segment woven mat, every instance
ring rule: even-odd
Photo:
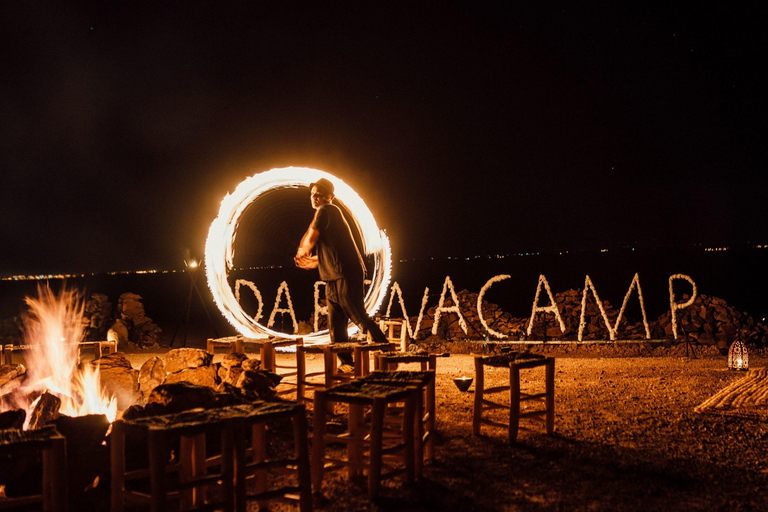
[[[693,410],[698,413],[706,413],[749,418],[768,421],[768,367],[749,371],[743,378],[729,385],[705,401]]]

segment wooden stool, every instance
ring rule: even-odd
[[[520,418],[528,418],[545,423],[547,433],[552,434],[554,427],[554,358],[540,356],[528,357],[515,353],[489,356],[475,355],[475,394],[473,416],[473,433],[480,436],[481,424],[507,428],[510,444],[517,440]],[[535,368],[545,366],[545,392],[534,394],[520,391],[520,370]],[[484,370],[485,366],[509,369],[509,384],[485,389],[484,380]],[[503,423],[483,417],[483,409],[509,409],[509,423]],[[546,409],[521,412],[520,405],[522,401],[535,401],[544,402]],[[510,397],[509,405],[485,399],[485,395],[509,391]]]
[[[0,431],[0,454],[9,455],[14,458],[28,457],[42,452],[42,494],[3,499],[0,503],[0,508],[4,509],[8,508],[28,510],[30,505],[41,502],[43,512],[65,512],[69,510],[67,491],[66,466],[66,438],[59,433],[54,427],[29,431],[11,430]]]
[[[405,351],[407,348],[407,343],[408,329],[406,324],[407,320],[397,318],[381,317],[377,316],[375,319],[388,341],[398,346],[401,351]],[[372,341],[371,333],[368,333],[368,341]]]
[[[416,420],[414,431],[415,449],[415,476],[420,479],[423,473],[423,465],[425,458],[430,462],[434,460],[434,436],[436,419],[435,398],[435,371],[376,371],[361,379],[362,382],[369,382],[394,386],[413,386],[418,388],[415,418]]]
[[[392,344],[385,343],[350,342],[331,344],[306,346],[302,345],[297,348],[297,403],[304,403],[306,399],[306,391],[308,387],[317,389],[321,387],[329,388],[337,384],[347,383],[370,373],[370,352],[378,350],[388,350]],[[324,371],[306,374],[306,353],[322,353],[324,358]],[[337,358],[339,353],[352,354],[354,363],[354,371],[350,373],[339,373]],[[309,378],[321,375],[324,377],[322,383]]]
[[[423,352],[392,351],[390,352],[381,352],[376,355],[375,369],[381,371],[392,371],[397,369],[400,363],[419,363],[421,371],[436,370],[436,362],[437,354],[431,354]]]
[[[78,350],[78,358],[80,358],[82,349],[93,348],[94,359],[102,358],[105,347],[110,355],[117,351],[117,341],[88,341],[76,343]],[[13,352],[25,352],[31,350],[40,349],[35,345],[20,345],[6,344],[2,346],[2,364],[13,364]]]
[[[362,475],[367,472],[369,498],[375,498],[379,492],[382,479],[404,474],[406,483],[414,482],[414,421],[418,389],[411,387],[399,387],[356,381],[325,390],[321,388],[314,393],[314,422],[312,452],[312,485],[315,492],[321,491],[324,469],[337,469],[346,467],[350,478]],[[384,447],[384,418],[387,406],[393,403],[404,403],[402,437],[399,443]],[[328,406],[334,403],[345,403],[349,405],[348,431],[339,435],[326,434],[326,419]],[[346,458],[336,459],[326,455],[325,445],[330,442],[342,443],[346,448]],[[370,424],[366,425],[364,421],[365,407],[370,407]],[[400,462],[400,468],[389,464],[391,458],[396,458],[396,462]],[[384,465],[385,457],[388,464]]]
[[[113,422],[110,438],[111,452],[111,512],[124,511],[125,501],[131,501],[156,512],[168,510],[168,497],[179,498],[181,509],[222,507],[225,511],[234,511],[235,499],[234,459],[237,423],[222,408],[206,410],[198,409],[173,415],[157,416],[132,420],[120,420]],[[126,466],[126,436],[129,432],[145,440],[148,448],[149,467],[129,470]],[[205,435],[209,433],[218,433],[221,437],[221,454],[218,459],[220,470],[216,473],[209,473],[205,450]],[[219,485],[222,491],[222,499],[214,503],[207,503],[206,486]],[[128,486],[129,482],[148,478],[150,482],[150,494]],[[176,463],[169,463],[170,442],[178,438],[180,447]],[[172,471],[178,473],[178,484],[169,485],[168,476]]]
[[[256,406],[232,406],[239,414],[237,421],[243,426],[237,430],[234,461],[235,469],[235,507],[237,511],[245,511],[247,500],[258,500],[260,509],[266,509],[265,502],[274,499],[297,503],[301,512],[312,512],[310,467],[307,443],[308,442],[305,405],[277,402],[267,402]],[[269,424],[285,419],[292,421],[294,440],[294,448],[292,456],[267,459],[267,433]],[[296,484],[268,489],[268,470],[275,470],[296,473]],[[256,494],[246,494],[246,479],[250,476],[255,478]],[[245,432],[249,427],[252,433],[250,449],[245,446]]]

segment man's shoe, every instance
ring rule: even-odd
[[[354,366],[349,364],[341,364],[337,369],[337,373],[353,373],[354,371]]]

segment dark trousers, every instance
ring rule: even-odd
[[[370,332],[374,342],[385,344],[388,340],[375,321],[366,312],[364,304],[364,290],[362,278],[342,278],[337,280],[326,282],[326,297],[328,305],[330,339],[332,343],[344,343],[349,341],[347,327],[350,320],[360,328]],[[353,364],[352,354],[339,354],[340,361],[344,364]]]

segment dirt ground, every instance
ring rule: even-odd
[[[459,392],[452,378],[474,375],[472,355],[460,354],[438,359],[436,388],[437,412],[436,461],[426,466],[423,480],[412,486],[403,486],[397,479],[386,483],[377,502],[369,503],[363,482],[348,481],[342,473],[326,476],[321,493],[314,496],[315,511],[397,510],[402,511],[623,510],[768,510],[768,424],[755,420],[694,413],[693,407],[745,374],[727,370],[725,358],[713,350],[699,350],[697,358],[687,357],[679,347],[646,351],[644,357],[630,357],[634,350],[597,347],[575,351],[563,348],[547,351],[556,357],[556,416],[554,436],[546,435],[537,423],[532,431],[521,431],[517,445],[508,444],[505,431],[483,426],[483,436],[472,435],[473,384],[468,392]],[[508,371],[493,368],[486,375],[487,386],[508,381]],[[535,370],[523,379],[523,387],[542,383],[543,371]],[[764,367],[768,357],[752,355],[750,367]],[[137,368],[148,354],[131,354]],[[319,357],[309,362],[309,369],[321,366]],[[280,505],[270,510],[284,510]]]

